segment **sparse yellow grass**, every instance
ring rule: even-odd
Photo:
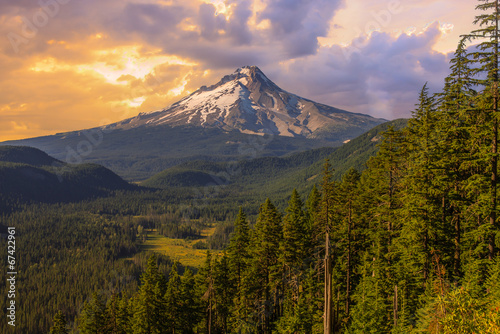
[[[194,240],[172,239],[159,235],[157,231],[153,230],[147,230],[147,238],[145,243],[141,247],[141,251],[154,251],[168,256],[172,259],[178,261],[184,266],[199,267],[202,265],[206,257],[206,250],[193,249],[191,245],[200,240],[204,240],[215,232],[215,227],[211,227],[202,231],[203,239]]]
[[[214,226],[207,228],[203,230],[202,230],[201,234],[203,237],[203,239],[207,238],[212,235],[214,234],[216,227]]]

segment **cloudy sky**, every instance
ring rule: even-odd
[[[307,98],[351,111],[391,119],[410,116],[419,89],[426,81],[436,93],[448,72],[448,61],[461,35],[473,29],[475,1],[466,0],[43,0],[0,0],[0,141],[24,138],[94,127],[134,116],[140,112],[161,109],[202,86],[216,83],[220,77],[244,65],[258,65],[271,80],[284,89]]]

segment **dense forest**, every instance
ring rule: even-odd
[[[480,0],[478,5],[477,28],[461,40],[451,62],[450,73],[441,92],[432,95],[424,84],[412,117],[403,129],[388,128],[379,146],[378,155],[369,159],[366,170],[349,169],[338,181],[329,161],[325,160],[322,177],[306,196],[294,190],[285,206],[275,205],[272,199],[265,200],[256,213],[248,201],[220,203],[214,200],[188,220],[174,193],[168,191],[117,193],[115,197],[70,204],[22,205],[0,218],[2,225],[14,226],[23,237],[20,249],[32,249],[19,257],[19,268],[26,268],[19,278],[19,294],[22,299],[16,333],[39,333],[50,329],[50,333],[263,333],[500,333],[500,228],[498,218],[499,43],[500,0]],[[197,238],[204,224],[224,221],[232,218],[232,227],[222,223],[212,248],[224,251],[207,250],[205,264],[199,268],[187,268],[163,255],[139,252],[142,228],[155,228],[163,235],[181,238]],[[1,240],[0,257],[7,258],[6,240]],[[5,273],[1,273],[0,289],[5,290]],[[0,330],[7,333],[7,325],[2,322]],[[1,307],[6,309],[5,298],[0,300]]]
[[[47,333],[52,325],[53,315],[61,309],[68,320],[68,328],[77,328],[72,319],[80,312],[86,300],[96,291],[107,294],[120,292],[122,296],[132,296],[137,288],[141,274],[145,269],[150,252],[142,248],[143,243],[141,231],[146,228],[156,229],[162,234],[173,238],[198,237],[200,229],[209,224],[218,223],[215,233],[206,240],[207,246],[216,249],[224,248],[229,232],[224,232],[228,225],[222,217],[233,217],[223,206],[189,212],[191,219],[186,219],[185,209],[177,205],[165,205],[173,201],[168,193],[141,191],[116,192],[113,197],[99,198],[76,203],[40,204],[26,204],[18,203],[11,208],[12,212],[0,214],[0,233],[4,233],[3,228],[7,226],[16,228],[16,250],[14,254],[18,271],[16,279],[16,326],[11,328],[6,321],[0,322],[0,332],[28,334]],[[159,272],[167,276],[175,261],[158,253],[157,261]],[[0,255],[7,269],[8,239],[1,237],[0,242]],[[0,272],[0,290],[8,291],[7,270]],[[6,292],[0,300],[0,307],[5,310],[9,302]],[[184,273],[184,266],[177,264],[179,274]]]

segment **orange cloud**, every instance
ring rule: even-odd
[[[169,104],[188,87],[187,73],[203,75],[203,71],[194,71],[195,63],[184,61],[178,57],[161,56],[154,53],[141,53],[136,46],[121,47],[130,51],[102,50],[89,50],[87,56],[80,56],[81,64],[73,59],[57,58],[58,52],[46,57],[34,56],[23,60],[22,65],[10,71],[6,71],[0,82],[0,121],[2,128],[0,140],[18,139],[28,136],[36,136],[97,126],[106,122],[112,122],[133,116],[139,112],[160,108]]]

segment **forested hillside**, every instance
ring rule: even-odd
[[[321,183],[304,200],[294,191],[284,212],[280,212],[269,199],[262,204],[254,225],[240,209],[229,246],[223,254],[207,254],[206,264],[194,275],[189,272],[180,277],[174,265],[167,278],[158,272],[155,257],[151,257],[141,277],[141,284],[132,296],[96,294],[84,305],[77,322],[81,333],[402,333],[500,333],[500,237],[498,219],[498,175],[499,29],[500,5],[498,0],[483,0],[478,4],[477,29],[460,41],[442,92],[430,94],[426,86],[422,87],[417,105],[407,127],[401,130],[390,129],[386,132],[378,154],[368,162],[368,169],[360,173],[354,169],[347,171],[340,182],[333,180],[329,161],[325,164]],[[64,315],[57,313],[52,333],[64,333]]]
[[[286,205],[286,199],[294,188],[302,192],[308,192],[319,180],[325,158],[329,158],[334,170],[333,179],[340,180],[343,173],[352,167],[360,171],[366,169],[366,163],[370,157],[376,155],[379,144],[383,137],[382,133],[392,126],[396,129],[402,129],[407,123],[407,119],[397,119],[377,126],[360,136],[339,147],[327,147],[291,154],[284,157],[263,157],[232,162],[193,161],[184,163],[165,170],[145,181],[140,183],[141,186],[164,189],[175,190],[184,194],[186,201],[192,192],[201,189],[201,192],[215,192],[218,200],[222,200],[229,204],[241,200],[256,202],[255,207],[268,196],[274,198],[278,206],[284,209]],[[214,190],[218,188],[223,188],[223,190]]]
[[[80,164],[72,165],[64,163],[35,148],[15,146],[0,146],[0,212],[6,212],[19,204],[33,202],[57,203],[58,202],[79,201],[92,198],[106,196],[117,190],[131,190],[136,188],[105,167],[94,164]]]
[[[339,146],[342,142],[329,142],[324,140],[275,136],[262,136],[246,134],[235,131],[224,131],[219,129],[190,126],[183,126],[173,127],[166,125],[158,125],[154,127],[137,128],[126,130],[93,129],[1,143],[7,145],[17,145],[35,147],[47,153],[51,156],[69,163],[94,163],[102,165],[112,170],[128,181],[138,181],[146,179],[167,168],[189,161],[197,160],[220,161],[232,161],[236,159],[266,156],[281,156],[291,153],[321,147],[334,145]],[[91,150],[83,155],[76,152],[78,145],[82,142],[89,142]],[[93,136],[100,140],[88,139]]]

